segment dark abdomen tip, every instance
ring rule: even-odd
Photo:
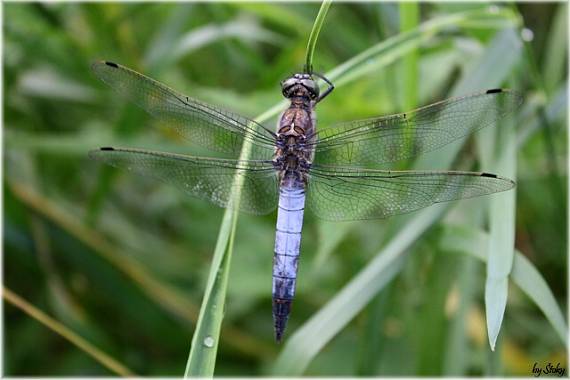
[[[274,324],[275,340],[279,343],[282,339],[287,323],[290,312],[291,306],[292,301],[287,299],[273,298],[273,314]]]

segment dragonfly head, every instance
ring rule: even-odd
[[[295,96],[308,96],[312,100],[316,99],[319,95],[319,88],[316,82],[312,78],[310,74],[304,73],[297,73],[292,76],[281,82],[282,92],[283,96],[288,99]]]

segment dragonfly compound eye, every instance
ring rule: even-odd
[[[281,84],[282,90],[284,97],[289,98],[290,97],[295,85],[298,84],[298,79],[294,77],[290,77],[282,82]]]
[[[317,84],[314,80],[310,79],[302,79],[301,83],[309,92],[312,99],[316,99],[319,95],[319,88]]]

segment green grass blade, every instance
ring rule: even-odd
[[[120,363],[62,324],[27,302],[9,289],[3,287],[2,292],[3,298],[9,303],[21,310],[70,342],[102,365],[110,371],[120,376],[127,377],[132,377],[136,375],[124,365]]]
[[[544,314],[556,332],[562,342],[567,345],[568,328],[565,319],[564,315],[558,305],[554,296],[547,283],[540,273],[526,257],[516,249],[515,252],[511,274],[511,278],[516,285],[533,301]],[[446,225],[444,228],[440,243],[441,248],[450,251],[455,251],[469,254],[484,262],[487,261],[486,253],[490,237],[487,233],[460,226]]]
[[[503,31],[499,32],[495,38],[489,43],[487,55],[494,58],[476,65],[473,69],[473,75],[469,77],[465,78],[465,83],[469,88],[480,89],[490,88],[500,86],[512,71],[514,65],[518,64],[521,59],[522,53],[522,48],[520,39],[513,28],[506,27]]]
[[[546,89],[551,92],[555,89],[556,85],[562,82],[565,74],[565,70],[567,59],[567,52],[568,48],[567,44],[568,34],[568,9],[566,3],[560,3],[557,10],[550,28],[549,37],[546,42],[545,62],[543,68],[542,75]]]
[[[388,39],[377,44],[348,60],[326,74],[328,79],[334,80],[337,87],[389,64],[393,62],[421,44],[434,38],[440,33],[452,27],[462,28],[475,21],[495,20],[500,22],[493,26],[502,28],[512,25],[520,24],[520,19],[512,10],[505,8],[500,8],[495,10],[485,9],[477,9],[434,18],[421,24],[416,28]]]
[[[508,291],[508,278],[512,268],[514,249],[516,221],[516,191],[511,191],[494,195],[490,200],[490,234],[488,252],[486,285],[485,290],[486,317],[489,342],[492,350],[494,350],[506,307]],[[512,120],[503,122],[500,128],[494,131],[505,138],[497,138],[501,153],[490,169],[513,180],[516,178],[516,134]]]
[[[547,283],[540,273],[528,259],[521,253],[515,250],[515,258],[513,264],[513,269],[511,275],[513,280],[529,297],[539,308],[544,314],[564,344],[568,347],[568,329],[564,315],[558,305],[554,296]]]
[[[494,350],[506,307],[508,292],[508,277],[512,266],[514,243],[516,191],[512,191],[495,195],[489,199],[490,211],[490,229],[491,237],[488,249],[489,258],[488,262],[485,292],[487,329],[490,348]],[[499,128],[487,129],[478,134],[479,142],[478,146],[482,163],[482,170],[500,174],[514,180],[516,172],[516,134],[513,124],[507,120],[503,121]],[[488,73],[487,76],[504,78],[512,66],[518,63],[522,55],[521,43],[517,33],[513,28],[507,28],[493,39],[489,47],[490,51],[495,51],[496,58],[501,60],[505,65],[497,65],[490,61],[488,65],[479,67],[479,70]],[[500,71],[495,68],[501,66]]]
[[[418,60],[419,56],[417,46],[411,48],[409,52],[402,58],[402,63],[399,72],[401,86],[400,87],[401,110],[411,110],[417,107],[419,91],[419,71]],[[415,2],[404,2],[399,4],[400,24],[400,32],[404,33],[416,29],[419,22],[419,4]],[[412,150],[414,135],[414,129],[412,125],[406,126],[408,136],[404,142],[403,150],[408,151]],[[405,169],[407,164],[403,163],[399,169]]]
[[[313,58],[317,40],[325,18],[332,1],[333,0],[324,0],[321,4],[319,11],[314,23],[309,37],[306,54],[306,59],[305,70],[308,72],[312,72],[313,66]]]
[[[212,377],[215,369],[217,350],[220,337],[221,325],[224,314],[225,300],[235,237],[238,216],[237,205],[234,209],[229,209],[225,211],[216,246],[203,301],[200,309],[200,313],[192,341],[184,377]],[[251,142],[244,142],[239,160],[247,160],[250,154],[251,148]],[[277,113],[279,109],[275,107],[255,119],[261,123]],[[243,176],[235,176],[236,183],[234,188],[240,189],[240,183],[244,180]],[[239,205],[240,193],[238,190],[234,196],[235,202]]]
[[[491,236],[488,249],[489,260],[488,260],[485,292],[486,316],[487,329],[490,348],[494,350],[506,307],[508,292],[508,277],[511,270],[513,257],[515,224],[515,211],[516,191],[512,191],[495,195],[489,199],[490,211],[490,226]],[[513,124],[505,120],[499,128],[487,129],[478,134],[478,144],[482,165],[482,170],[500,174],[514,180],[516,172],[516,134]],[[487,73],[487,77],[504,78],[514,65],[518,63],[522,55],[521,43],[517,34],[514,29],[508,28],[493,39],[489,47],[497,60],[501,60],[505,65],[496,65],[496,61],[488,61],[488,65],[479,66],[478,71]],[[497,66],[501,67],[498,71]]]
[[[418,58],[419,56],[417,48],[413,48],[408,54],[404,56],[402,60],[401,81],[402,85],[401,89],[403,97],[402,110],[411,110],[416,108],[418,101],[419,73]],[[399,4],[400,12],[400,31],[404,33],[416,28],[420,19],[419,4],[416,2],[404,2]]]
[[[224,306],[234,240],[237,216],[235,211],[227,210],[224,215],[223,221],[220,229],[203,301],[201,307],[197,325],[193,337],[184,377],[212,377],[214,372],[221,325],[224,313]]]

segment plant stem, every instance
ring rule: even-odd
[[[321,7],[316,18],[311,31],[308,42],[307,49],[306,57],[305,72],[312,73],[313,69],[313,57],[316,44],[317,40],[325,18],[332,1],[333,0],[325,0],[321,3]]]
[[[6,301],[24,312],[67,340],[79,348],[109,370],[110,371],[124,377],[131,377],[136,376],[131,370],[108,355],[77,334],[61,323],[54,319],[35,307],[7,288],[3,286],[2,291],[2,296]]]

